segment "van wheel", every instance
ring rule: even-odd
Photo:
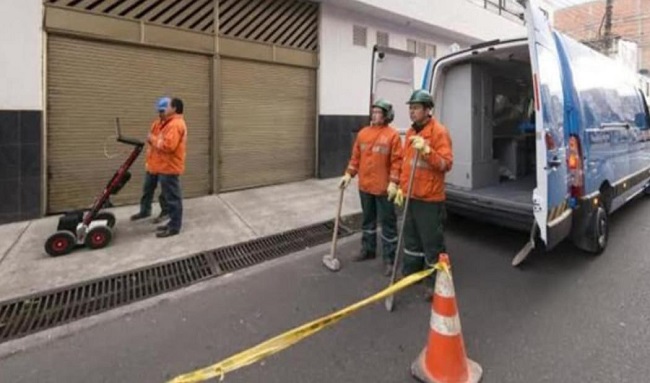
[[[605,250],[608,244],[609,238],[609,231],[608,214],[603,206],[599,206],[592,218],[591,240],[593,241],[592,252],[594,255],[598,255],[602,254]]]

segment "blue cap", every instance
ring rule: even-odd
[[[160,112],[164,112],[170,104],[171,103],[171,99],[168,97],[163,97],[159,99],[158,100],[156,106],[157,111]]]

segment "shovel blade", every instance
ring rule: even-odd
[[[341,264],[339,260],[340,259],[335,258],[328,254],[329,255],[325,255],[322,259],[322,262],[325,267],[331,271],[335,272],[340,270],[341,268]]]
[[[394,308],[394,295],[391,295],[385,299],[385,307],[388,312],[392,312]]]

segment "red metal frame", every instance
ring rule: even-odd
[[[113,191],[117,188],[120,183],[129,169],[133,164],[143,150],[144,143],[134,140],[124,139],[118,136],[118,141],[126,144],[133,145],[134,149],[126,160],[114,175],[112,179],[96,199],[91,209],[85,213],[82,223],[86,228],[108,200]]]

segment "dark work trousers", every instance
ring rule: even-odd
[[[147,216],[151,215],[152,209],[152,205],[154,196],[159,180],[159,176],[148,172],[145,173],[145,178],[143,187],[143,191],[140,203],[140,214]],[[161,192],[159,196],[159,202],[161,209],[161,215],[164,215],[168,213],[168,209],[165,198],[164,193]]]
[[[182,224],[183,207],[182,202],[182,193],[180,181],[178,175],[164,175],[159,175],[159,179],[164,197],[167,205],[170,220],[167,226],[172,231],[180,231]]]
[[[445,252],[445,246],[443,232],[444,221],[446,220],[446,214],[444,202],[428,202],[419,200],[411,199],[409,203],[408,212],[405,212],[404,241],[404,250],[403,275],[406,276],[423,270],[427,267],[431,267],[437,263],[439,254]],[[426,282],[433,284],[433,277]]]
[[[385,195],[379,196],[370,194],[360,191],[360,196],[362,208],[363,216],[362,228],[363,232],[362,237],[362,249],[367,252],[376,253],[377,241],[377,223],[379,219],[381,227],[382,251],[382,257],[386,263],[393,263],[395,255],[397,244],[396,215],[393,203],[389,201]]]

